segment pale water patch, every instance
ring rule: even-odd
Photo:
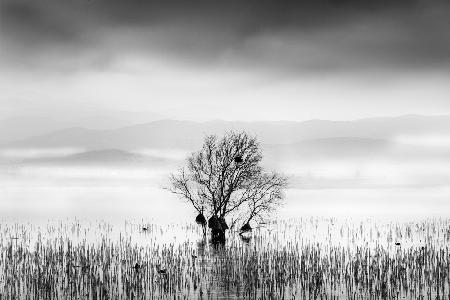
[[[420,219],[431,217],[450,217],[450,203],[448,200],[450,196],[450,187],[428,187],[426,188],[390,188],[368,189],[364,188],[358,189],[291,189],[286,192],[286,204],[279,209],[279,215],[284,218],[293,218],[302,216],[345,217],[361,218],[368,217],[397,220]]]
[[[427,134],[429,135],[401,135],[397,136],[394,140],[399,143],[404,144],[424,147],[435,148],[445,148],[450,149],[450,135],[431,134],[433,135]]]
[[[0,216],[13,219],[58,218],[73,217],[95,219],[118,220],[133,218],[153,219],[159,222],[192,222],[195,217],[195,210],[186,202],[173,195],[161,186],[138,184],[126,184],[122,182],[109,182],[109,184],[77,184],[73,182],[63,185],[48,181],[44,184],[27,184],[26,182],[0,186]],[[438,216],[448,216],[450,211],[450,204],[448,200],[450,193],[450,188],[437,187],[433,188],[356,189],[287,189],[285,204],[280,208],[276,217],[282,219],[309,216],[330,216],[351,217],[372,216],[396,219],[409,218],[420,218]]]
[[[161,188],[148,186],[75,186],[58,186],[50,184],[46,186],[9,186],[0,188],[0,208],[2,217],[10,219],[59,219],[75,217],[89,219],[103,219],[113,222],[133,218],[139,218],[152,219],[156,222],[185,221],[195,217],[192,209],[188,204],[172,195]]]

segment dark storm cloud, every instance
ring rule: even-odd
[[[64,24],[64,19],[57,15],[53,16],[47,11],[45,7],[40,8],[37,2],[26,3],[18,1],[16,2],[6,3],[2,5],[0,13],[1,15],[1,23],[4,33],[10,33],[13,35],[17,34],[17,38],[27,43],[44,44],[54,42],[66,42],[77,39],[77,30],[71,26],[74,24]]]
[[[221,1],[181,0],[150,1],[140,0],[2,0],[0,8],[0,27],[2,56],[39,65],[65,65],[82,67],[108,64],[124,53],[132,53],[145,56],[151,55],[181,62],[197,64],[231,64],[267,68],[320,70],[377,67],[401,68],[406,67],[448,67],[450,59],[450,5],[445,0],[425,1],[326,0],[294,1],[264,0],[225,0]]]

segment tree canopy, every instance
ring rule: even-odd
[[[170,191],[187,200],[201,214],[206,214],[224,219],[227,215],[233,217],[233,225],[239,220],[245,224],[253,220],[259,222],[266,218],[280,204],[283,197],[283,191],[287,185],[287,178],[275,172],[265,172],[261,165],[262,157],[261,150],[256,138],[244,132],[228,132],[221,138],[215,135],[210,135],[205,138],[202,148],[188,157],[185,166],[179,169],[177,173],[170,175]]]

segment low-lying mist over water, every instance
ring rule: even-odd
[[[266,167],[280,171],[289,176],[289,185],[284,206],[279,210],[279,217],[285,218],[315,215],[367,216],[396,218],[445,216],[450,208],[447,200],[450,195],[450,147],[445,138],[450,135],[433,135],[428,127],[436,121],[430,116],[428,125],[418,129],[419,134],[397,134],[392,137],[386,133],[380,134],[380,127],[373,127],[371,132],[379,132],[376,138],[354,136],[360,120],[345,129],[315,129],[318,138],[302,138],[301,134],[295,136],[297,124],[289,124],[290,131],[285,132],[283,139],[294,141],[289,143],[276,143],[277,137],[270,124],[239,124],[252,128],[262,144],[263,162]],[[194,217],[187,204],[164,189],[168,184],[168,175],[179,168],[190,153],[198,148],[179,139],[177,134],[160,135],[152,140],[145,140],[145,134],[135,129],[134,141],[143,141],[119,148],[99,149],[92,147],[91,140],[79,135],[73,140],[67,130],[62,139],[54,133],[4,145],[0,150],[1,216],[7,218],[55,218],[74,217],[122,219],[130,218],[155,218],[166,221],[189,221]],[[180,125],[176,122],[164,121],[172,129]],[[225,125],[219,123],[215,130],[223,130]],[[53,146],[40,146],[48,143],[49,135]],[[150,142],[158,147],[143,147]],[[336,130],[345,135],[337,138]],[[203,136],[199,134],[192,136],[194,140]],[[103,131],[95,132],[101,139]],[[161,147],[162,142],[172,147]],[[411,123],[415,117],[410,117],[407,121]],[[237,124],[229,124],[233,129]]]

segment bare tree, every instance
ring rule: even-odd
[[[208,222],[213,234],[213,239],[225,240],[225,231],[228,227],[225,221],[225,217],[234,216],[235,220],[245,220],[245,225],[251,221],[259,221],[268,216],[280,203],[283,198],[283,191],[287,184],[287,178],[274,172],[266,173],[261,166],[262,155],[257,139],[244,132],[229,132],[220,139],[214,135],[206,136],[201,150],[193,153],[188,158],[185,166],[179,169],[177,173],[170,175],[170,191],[185,199],[202,215],[207,214],[211,216]]]

